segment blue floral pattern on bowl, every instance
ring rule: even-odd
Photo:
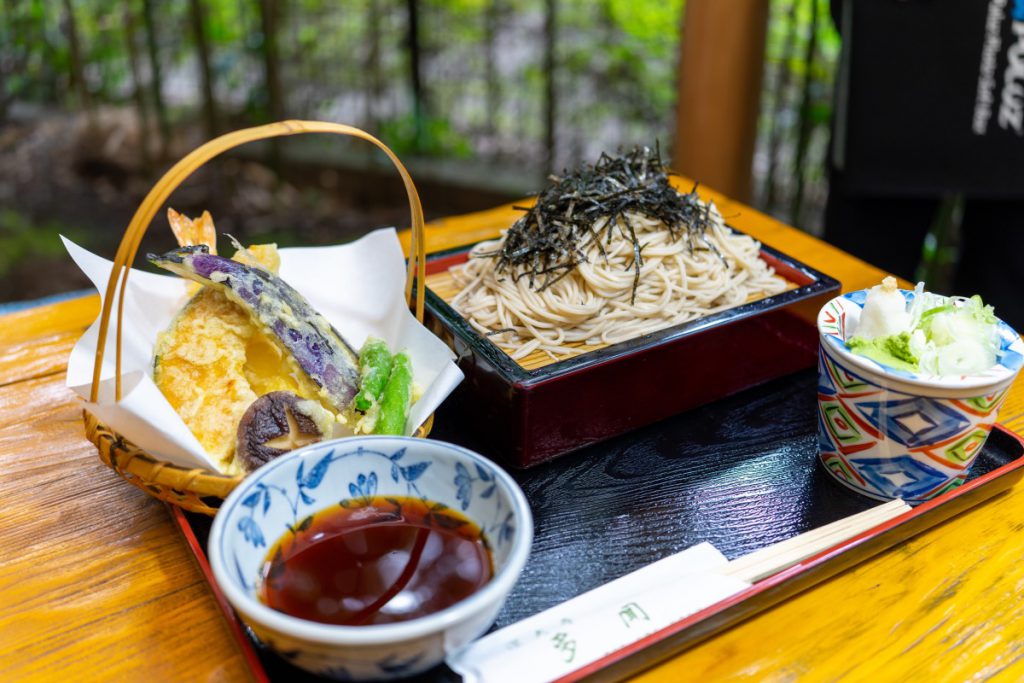
[[[532,519],[523,494],[507,473],[473,452],[442,442],[402,437],[354,437],[314,445],[282,456],[249,475],[222,505],[210,535],[209,552],[216,579],[235,609],[260,640],[298,666],[319,674],[343,680],[378,680],[408,676],[436,665],[449,649],[465,644],[488,628],[523,567],[532,537]],[[276,612],[259,602],[257,594],[262,566],[269,549],[281,536],[306,529],[315,513],[336,505],[360,504],[375,496],[408,496],[430,501],[459,511],[479,525],[491,550],[496,576],[479,592],[442,612],[404,623],[364,627],[346,627],[317,624]]]

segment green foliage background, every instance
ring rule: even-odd
[[[16,108],[30,105],[51,112],[92,114],[109,106],[136,112],[151,148],[142,166],[151,175],[171,161],[166,138],[190,131],[193,137],[268,121],[276,105],[285,117],[339,120],[371,130],[403,156],[438,159],[473,170],[464,173],[483,179],[490,169],[510,170],[533,178],[595,158],[599,152],[658,142],[667,155],[674,127],[678,53],[685,0],[416,0],[418,49],[422,87],[417,105],[411,77],[410,3],[405,0],[110,0],[23,0],[0,4],[0,126]],[[754,174],[757,206],[801,227],[817,230],[827,187],[825,161],[832,108],[832,80],[841,44],[830,19],[828,0],[771,0]],[[209,59],[204,70],[193,12],[198,6]],[[10,233],[26,234],[28,218],[1,217]],[[202,86],[205,71],[212,85],[213,120],[208,120]],[[271,62],[278,71],[279,92],[275,93],[267,70]],[[554,33],[550,41],[545,31],[553,14]],[[269,13],[273,39],[263,35]],[[77,36],[78,54],[72,48],[72,34]]]

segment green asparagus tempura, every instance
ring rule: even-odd
[[[375,434],[403,435],[412,397],[412,391],[413,377],[410,358],[403,352],[395,355],[392,363],[391,372],[383,391],[379,404],[380,410],[373,430]]]
[[[363,412],[367,411],[373,406],[379,403],[390,375],[392,362],[391,354],[384,340],[370,337],[364,344],[359,355],[359,366],[361,375],[360,390],[354,400],[356,409]]]

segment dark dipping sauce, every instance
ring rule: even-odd
[[[259,597],[264,604],[289,615],[326,624],[355,626],[401,622],[440,611],[476,592],[493,577],[492,557],[479,527],[462,515],[438,503],[403,497],[373,497],[356,501],[348,501],[305,519],[270,548],[263,570]]]

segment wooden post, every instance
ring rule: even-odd
[[[688,0],[686,4],[680,52],[676,130],[673,147],[672,168],[740,201],[748,201],[751,193],[751,169],[758,117],[769,0]]]

